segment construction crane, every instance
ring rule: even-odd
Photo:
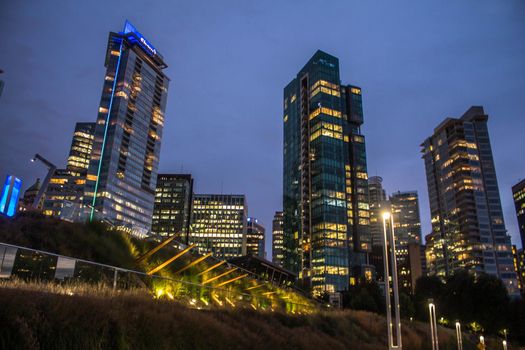
[[[33,209],[38,209],[39,203],[45,192],[50,181],[52,176],[54,175],[56,168],[56,166],[52,163],[47,160],[37,153],[30,161],[34,162],[38,160],[48,167],[48,172],[43,182],[42,183],[37,195],[32,205]]]

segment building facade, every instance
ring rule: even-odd
[[[246,255],[247,202],[244,195],[201,194],[196,194],[193,201],[192,218],[189,240],[189,244],[196,244],[199,249],[202,253],[211,252],[216,257],[222,259],[229,259],[240,256]]]
[[[51,179],[46,190],[42,208],[45,215],[59,217],[68,221],[77,221],[80,219],[81,207],[83,205],[86,177],[92,150],[94,137],[95,123],[78,122],[75,126],[66,167],[65,169],[56,169],[54,174]]]
[[[105,62],[106,71],[96,125],[92,156],[89,164],[84,203],[87,209],[86,213],[89,219],[107,220],[117,225],[122,225],[130,228],[138,233],[145,233],[150,230],[153,210],[160,150],[169,80],[162,70],[167,67],[161,55],[145,37],[127,21],[123,32],[110,32]]]
[[[157,181],[155,199],[152,221],[152,233],[158,235],[166,237],[177,236],[175,239],[185,244],[188,242],[191,219],[191,213],[193,198],[193,177],[189,174],[158,174]]]
[[[283,206],[284,212],[283,267],[298,274],[304,286],[318,295],[347,289],[351,280],[369,270],[368,257],[371,248],[365,139],[361,132],[363,117],[361,89],[355,86],[341,84],[339,73],[339,62],[337,58],[318,50],[291,82],[284,89],[284,110],[283,114],[284,130],[284,163]]]
[[[283,257],[284,259],[283,252],[283,213],[284,212],[280,211],[275,212],[274,217],[272,224],[272,261],[279,266],[283,267]]]
[[[483,272],[498,276],[503,281],[511,295],[517,294],[517,282],[513,264],[510,238],[506,233],[490,141],[487,126],[488,116],[481,107],[472,107],[460,118],[447,118],[434,130],[434,134],[425,140],[421,146],[425,165],[430,205],[432,229],[433,233],[427,237],[427,263],[428,273],[432,275],[446,276],[459,269],[465,269],[473,273]]]
[[[523,248],[525,248],[525,179],[524,179],[512,187],[512,190],[518,223],[519,231]]]
[[[419,206],[418,195],[416,191],[407,191],[403,192],[399,191],[392,194],[389,199],[391,210],[393,216],[396,248],[396,255],[398,271],[399,286],[408,291],[413,290],[413,282],[415,281],[412,277],[412,268],[415,269],[414,273],[420,277],[421,275],[421,262],[419,258],[420,251],[419,246],[421,243],[421,228]],[[415,258],[416,254],[415,251],[417,245],[417,261]]]
[[[261,222],[255,218],[249,217],[247,218],[246,239],[246,245],[247,255],[257,256],[262,258],[266,258],[265,245],[265,229]]]

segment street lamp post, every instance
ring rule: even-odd
[[[383,249],[384,277],[385,285],[385,295],[387,311],[387,324],[388,346],[388,350],[397,349],[402,350],[402,347],[400,313],[397,272],[397,268],[393,222],[393,217],[388,211],[383,214],[383,232],[384,230]],[[392,323],[392,312],[390,286],[389,257],[392,268],[392,286],[394,301],[395,324]],[[390,231],[387,235],[387,220],[390,220]],[[396,341],[394,346],[393,328],[395,325]]]
[[[432,299],[429,299],[429,313],[431,332],[432,350],[439,350],[437,327],[436,315],[435,306]]]
[[[456,328],[456,332],[457,340],[458,350],[463,350],[462,341],[461,326],[460,322],[456,322],[455,324]]]
[[[503,350],[507,350],[507,341],[505,340],[502,341],[503,349]]]

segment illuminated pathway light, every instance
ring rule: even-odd
[[[249,275],[248,274],[244,274],[240,276],[238,276],[236,277],[226,281],[222,282],[221,283],[216,286],[219,287],[220,287],[235,281],[245,277]]]
[[[155,268],[151,270],[146,274],[151,275],[159,271],[165,267],[170,264],[181,256],[185,254],[195,247],[195,244],[193,244],[191,245],[174,256],[166,261],[159,265]]]
[[[223,273],[219,275],[209,279],[203,282],[203,284],[207,284],[216,280],[233,272],[237,270],[237,268],[234,268],[230,270]]]
[[[212,255],[212,253],[209,253],[199,258],[182,268],[175,272],[173,273],[176,274],[180,273],[197,264],[204,260]]]
[[[225,261],[227,260],[223,260],[207,269],[203,271],[196,275],[196,276],[200,276],[207,273],[220,266],[227,262]]]
[[[262,284],[250,287],[245,289],[247,291],[262,287],[262,286],[266,285],[264,283]]]

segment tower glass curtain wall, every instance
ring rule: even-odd
[[[482,107],[471,107],[460,119],[448,118],[435,129],[433,135],[424,141],[422,149],[426,172],[430,204],[432,229],[433,233],[427,237],[427,266],[429,274],[445,276],[458,269],[466,269],[474,273],[484,272],[501,277],[510,294],[517,294],[517,283],[512,258],[510,238],[506,233],[492,153],[487,126],[488,117]]]
[[[282,267],[283,265],[283,211],[276,211],[274,217],[272,224],[272,261],[276,264]]]
[[[525,179],[524,179],[512,187],[512,190],[518,223],[520,236],[521,237],[522,247],[525,248]]]
[[[370,263],[374,266],[375,272],[375,277],[377,281],[383,281],[384,275],[383,250],[384,235],[383,222],[383,217],[382,215],[384,211],[389,211],[389,205],[385,190],[383,188],[382,183],[383,179],[378,176],[373,176],[368,179],[369,193],[370,219],[370,232],[372,243],[372,251],[370,254]]]
[[[259,220],[255,218],[247,217],[246,249],[246,253],[249,255],[258,256],[265,259],[265,228]]]
[[[244,195],[195,194],[193,203],[192,224],[191,223],[189,242],[191,244],[196,244],[199,249],[202,253],[211,252],[216,258],[227,259],[246,255],[247,204]]]
[[[189,231],[191,219],[191,209],[193,198],[193,180],[190,174],[158,174],[152,224],[152,232],[158,235],[168,237],[175,235],[178,241],[184,243],[188,242]]]
[[[110,33],[105,63],[106,72],[95,132],[94,146],[87,177],[85,203],[90,219],[103,219],[119,225],[124,225],[140,233],[149,231],[151,224],[164,117],[169,80],[162,71],[166,66],[160,53],[127,21],[124,31],[119,33]]]
[[[83,201],[87,172],[92,151],[95,127],[96,123],[80,122],[75,124],[70,150],[68,157],[66,169],[57,169],[51,179],[46,190],[45,197],[43,204],[43,212],[45,215],[54,216],[70,221],[78,221],[80,219],[80,209]]]
[[[363,120],[361,89],[355,86],[341,85],[339,74],[339,62],[337,58],[318,50],[299,73],[284,89],[284,178],[283,191],[284,225],[283,264],[285,268],[297,273],[303,282],[316,295],[347,289],[352,275],[362,272],[368,262],[367,255],[371,247],[369,224],[368,190],[365,145],[365,140],[360,130]]]
[[[419,206],[418,195],[416,191],[408,191],[402,192],[398,191],[390,196],[390,204],[394,222],[394,226],[396,241],[396,253],[399,281],[399,286],[408,291],[413,290],[412,266],[418,266],[421,270],[421,263],[419,257],[420,251],[419,247],[421,243],[421,228]],[[414,252],[410,254],[409,245]],[[417,254],[417,259],[414,258]]]

